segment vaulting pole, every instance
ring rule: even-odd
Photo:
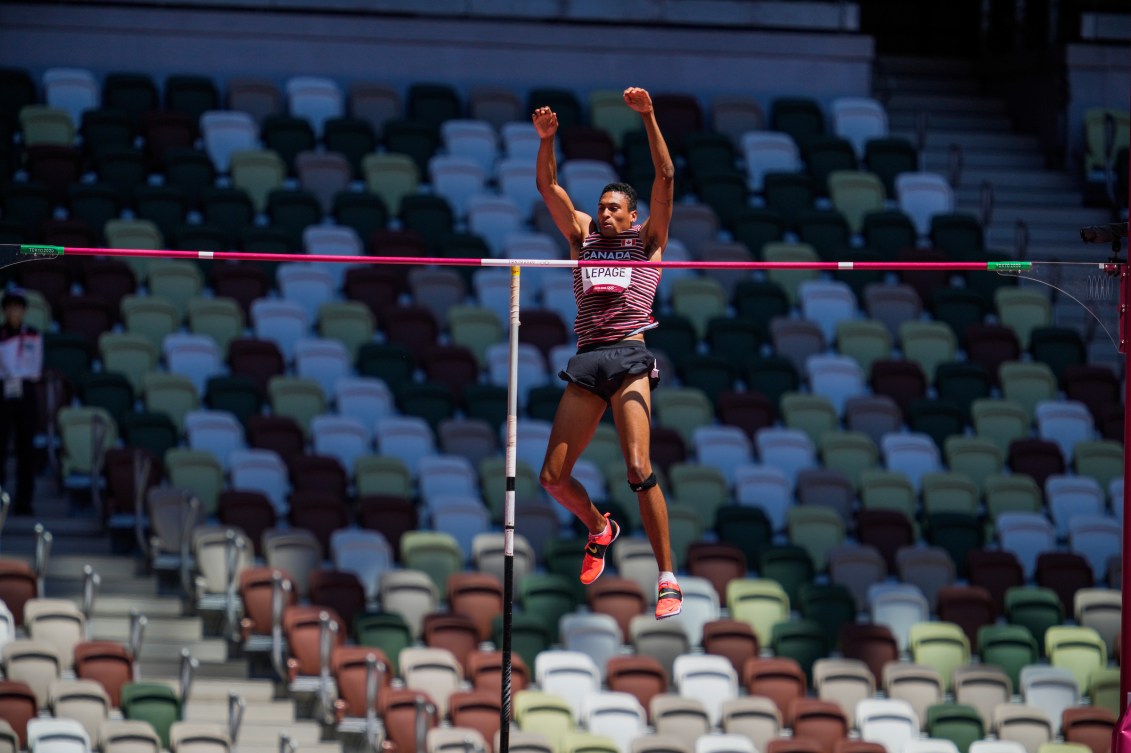
[[[499,753],[509,753],[509,739],[512,697],[512,622],[514,579],[514,554],[518,387],[518,362],[520,314],[520,266],[512,266],[510,291],[507,414],[506,420],[504,530],[504,586],[501,702],[500,711],[500,736]]]
[[[1131,404],[1131,383],[1128,379],[1131,374],[1131,350],[1127,346],[1127,340],[1131,332],[1131,277],[1128,273],[1128,263],[1120,266],[1119,335],[1118,347],[1124,358],[1124,447],[1123,524],[1123,543],[1121,555],[1121,603],[1125,606],[1131,602],[1131,557],[1131,529],[1129,523],[1131,516],[1131,467],[1128,451],[1131,446],[1131,421],[1127,421],[1126,410]],[[1120,706],[1126,715],[1131,689],[1131,670],[1120,658]],[[1131,650],[1131,618],[1126,609],[1121,609],[1120,645],[1124,655]],[[1127,753],[1121,750],[1115,753]],[[1123,748],[1122,740],[1119,747]]]

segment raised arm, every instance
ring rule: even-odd
[[[557,115],[547,107],[540,107],[533,113],[533,122],[541,139],[536,164],[536,185],[558,228],[570,243],[572,253],[576,254],[585,236],[591,220],[590,216],[575,209],[574,205],[564,188],[557,182],[554,140],[558,127]]]
[[[632,109],[640,113],[648,140],[655,173],[649,205],[649,219],[644,223],[643,231],[646,247],[650,253],[661,250],[667,243],[674,199],[674,166],[665,141],[657,124],[650,95],[645,89],[630,86],[624,93],[625,102]]]

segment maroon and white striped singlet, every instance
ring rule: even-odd
[[[602,267],[586,267],[573,269],[573,290],[578,309],[575,325],[579,348],[600,343],[615,342],[629,336],[659,326],[652,316],[652,306],[662,270],[655,268]],[[598,232],[591,233],[584,239],[578,260],[600,259],[622,261],[648,261],[649,257],[641,234],[641,226],[636,225],[614,237],[606,238]]]

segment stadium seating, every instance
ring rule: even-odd
[[[1120,411],[1119,374],[1088,362],[1091,334],[1064,327],[1045,290],[936,277],[773,269],[763,276],[667,269],[647,342],[662,359],[651,453],[669,504],[684,613],[670,623],[651,620],[656,568],[612,426],[603,423],[574,474],[602,511],[613,510],[626,534],[610,551],[616,570],[582,593],[574,582],[581,548],[535,478],[561,391],[554,374],[572,351],[573,290],[564,271],[524,269],[521,330],[515,664],[516,714],[512,748],[549,753],[650,751],[870,753],[1034,753],[1059,735],[1100,752],[1111,730],[1119,611],[1108,561],[1119,554],[1122,446],[1108,437]],[[338,615],[334,675],[348,717],[364,716],[365,646],[380,651],[397,683],[377,709],[391,740],[415,745],[416,694],[435,704],[429,750],[492,742],[498,730],[498,655],[501,593],[509,276],[502,271],[390,266],[105,260],[19,269],[61,389],[41,436],[67,489],[99,492],[113,512],[147,511],[159,561],[196,538],[191,576],[209,597],[227,594],[229,563],[218,560],[229,525],[243,546],[231,586],[246,626],[245,652],[277,629],[289,634],[296,679],[322,674],[317,609]],[[33,242],[47,236],[122,247],[267,250],[296,254],[557,258],[562,247],[533,183],[538,137],[527,120],[527,93],[506,82],[466,93],[446,83],[393,85],[296,74],[277,81],[185,75],[166,78],[59,68],[5,79],[0,167],[18,148],[20,172],[4,168],[0,225]],[[907,129],[877,99],[858,97],[703,97],[657,93],[656,112],[678,162],[677,201],[666,258],[710,260],[925,259],[981,259],[993,236],[968,212],[969,201],[897,134]],[[0,740],[74,739],[74,750],[255,749],[202,726],[207,682],[180,699],[167,657],[128,654],[115,583],[93,615],[41,595],[35,572],[8,558],[0,566],[5,682],[0,689]],[[638,118],[614,91],[541,90],[528,99],[559,108],[562,181],[580,207],[613,179],[647,187],[652,169]],[[152,455],[152,481],[137,491],[136,449]],[[193,619],[178,606],[152,607],[151,622]],[[198,654],[215,656],[218,627],[206,621]],[[206,529],[177,519],[199,499]],[[1086,160],[1104,151],[1092,116]],[[292,591],[275,604],[273,567]],[[68,582],[49,568],[47,595]]]

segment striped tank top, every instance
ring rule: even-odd
[[[653,268],[603,267],[586,267],[573,269],[573,290],[578,310],[575,325],[579,348],[595,344],[613,342],[658,326],[652,315],[652,306],[662,270]],[[606,238],[598,232],[590,233],[584,240],[578,256],[579,260],[600,259],[623,261],[648,261],[648,256],[641,233],[641,226],[636,225],[614,237]]]

